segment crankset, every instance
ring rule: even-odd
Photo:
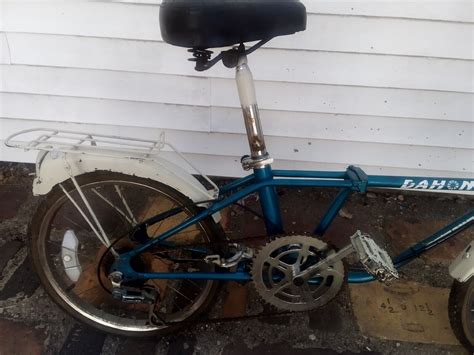
[[[367,272],[379,281],[387,283],[399,277],[398,273],[388,253],[376,244],[376,242],[368,235],[358,231],[351,237],[351,243],[337,252],[329,247],[326,243],[316,238],[307,236],[290,236],[277,238],[266,245],[259,251],[254,259],[252,269],[253,283],[260,296],[268,303],[280,309],[288,311],[297,311],[310,310],[322,306],[336,296],[342,286],[345,277],[342,259],[355,252],[359,260]]]
[[[309,267],[297,276],[306,281],[310,279],[319,272],[324,269],[332,266],[335,261],[339,261],[355,251],[358,259],[366,271],[377,280],[388,284],[394,279],[398,279],[399,275],[388,253],[382,248],[367,234],[357,231],[354,235],[350,237],[351,243],[337,252],[328,256],[316,264]]]
[[[307,272],[313,265],[317,265],[337,253],[320,239],[307,236],[287,236],[273,240],[262,248],[254,259],[252,270],[253,283],[259,295],[268,303],[280,309],[288,311],[306,311],[322,306],[335,297],[342,287],[345,273],[343,264],[341,260],[332,259],[331,264],[321,268],[310,277],[306,278]]]

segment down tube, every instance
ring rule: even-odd
[[[471,211],[448,225],[436,232],[432,235],[422,240],[416,244],[410,247],[399,255],[393,259],[394,263],[397,270],[427,251],[454,237],[461,232],[473,226],[474,224],[474,210]],[[348,281],[350,283],[362,283],[375,280],[374,278],[366,272],[362,270],[352,270],[349,272]]]

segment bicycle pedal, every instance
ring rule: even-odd
[[[394,266],[392,259],[384,249],[377,245],[377,243],[367,234],[362,233],[361,231],[357,231],[351,238],[352,245],[358,256],[359,260],[367,272],[381,282],[388,283],[393,280],[399,278],[398,272]]]

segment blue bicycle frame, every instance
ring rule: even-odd
[[[219,197],[203,211],[130,251],[122,255],[115,261],[111,271],[121,271],[124,280],[149,279],[190,279],[240,281],[249,281],[251,276],[240,263],[236,272],[178,272],[142,273],[134,271],[130,263],[131,259],[153,246],[171,244],[165,240],[255,192],[259,194],[268,236],[279,234],[284,231],[275,187],[328,187],[341,189],[339,193],[315,229],[314,235],[323,236],[352,192],[364,193],[370,188],[389,188],[430,190],[434,191],[445,190],[474,191],[474,180],[446,178],[403,177],[387,176],[368,176],[359,168],[352,166],[343,172],[272,170],[271,165],[272,160],[267,152],[259,114],[252,74],[247,64],[246,51],[239,52],[239,59],[236,68],[236,79],[251,155],[242,158],[242,166],[247,169],[253,168],[253,174],[229,184],[221,189]],[[474,223],[474,209],[439,231],[406,250],[394,259],[395,267],[400,267],[422,254],[468,228]],[[357,283],[370,281],[374,279],[366,271],[349,271],[348,281]]]
[[[474,191],[474,180],[469,180],[450,178],[380,176],[368,176],[359,168],[352,166],[343,172],[273,170],[269,164],[263,168],[254,170],[253,174],[233,182],[221,188],[219,198],[213,202],[203,211],[130,251],[120,255],[113,266],[111,271],[120,271],[123,275],[124,280],[151,279],[188,279],[234,281],[247,281],[251,280],[251,275],[240,265],[235,272],[175,272],[143,273],[135,271],[130,264],[132,258],[150,248],[161,244],[169,246],[165,241],[174,235],[229,206],[255,192],[259,194],[267,232],[269,236],[285,232],[284,231],[275,187],[327,187],[340,189],[340,191],[316,227],[314,232],[315,236],[323,236],[352,192],[361,193],[366,193],[368,188],[389,188],[423,190],[443,190]],[[399,268],[431,249],[448,240],[474,224],[474,209],[435,233],[409,248],[394,258],[394,266]],[[355,283],[361,283],[375,280],[372,276],[363,270],[349,270],[348,282]]]

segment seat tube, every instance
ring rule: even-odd
[[[259,189],[258,194],[259,192],[260,203],[265,220],[265,226],[268,235],[275,235],[284,233],[278,198],[275,187],[270,186]],[[273,179],[273,173],[270,165],[263,167],[254,169],[255,182],[265,181]]]
[[[260,119],[254,83],[252,74],[248,65],[246,55],[242,54],[239,59],[239,62],[236,68],[236,80],[249,144],[250,150],[250,156],[242,158],[242,165],[245,170],[253,169],[256,182],[268,181],[273,179],[273,175],[271,165],[273,161],[267,151]],[[270,235],[279,234],[283,232],[282,222],[277,193],[274,187],[269,186],[262,188],[258,191],[262,210],[265,220],[266,231]]]

